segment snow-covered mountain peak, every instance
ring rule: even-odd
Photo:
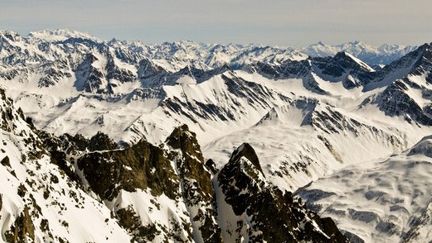
[[[407,48],[409,49],[413,49],[410,46],[394,44],[381,44],[377,49],[378,51],[386,53],[391,53],[397,51],[401,51]]]
[[[339,50],[336,49],[336,48],[324,43],[325,42],[320,41],[316,43],[315,43],[301,49],[301,51],[309,55],[310,56],[320,56],[318,57],[332,56],[338,52]]]
[[[432,71],[432,49],[431,44],[426,43],[418,47],[418,48],[399,59],[391,63],[382,69],[383,76],[389,76],[393,79],[400,79],[405,78],[410,75],[419,76],[424,75]]]
[[[97,41],[97,40],[101,41],[98,38],[86,33],[73,30],[65,29],[56,29],[52,30],[44,30],[32,32],[29,33],[28,37],[33,39],[37,39],[41,41],[53,42],[66,40],[70,38],[79,38],[92,40]]]
[[[0,30],[0,39],[1,37],[4,42],[4,40],[13,41],[21,41],[22,39],[22,38],[19,34],[19,33],[13,31],[5,30]]]
[[[246,143],[244,143],[238,147],[232,154],[230,160],[233,163],[240,163],[241,159],[244,158],[253,165],[256,169],[262,173],[262,169],[257,155],[255,151],[250,144]]]
[[[311,56],[325,57],[326,56],[333,56],[340,52],[345,51],[351,54],[372,66],[382,64],[388,64],[393,61],[399,58],[408,53],[416,48],[415,46],[407,46],[392,44],[385,44],[381,46],[377,47],[369,44],[358,41],[349,42],[337,45],[329,45],[321,42],[302,48],[301,51]]]
[[[341,44],[337,45],[330,45],[320,41],[320,42],[310,45],[302,49],[303,51],[311,56],[332,56],[338,53],[338,52],[342,52],[345,51],[357,56],[358,55],[362,52],[376,52],[375,48],[365,43],[358,41],[354,41]]]
[[[348,51],[353,54],[357,55],[361,52],[371,51],[375,51],[377,47],[373,47],[373,46],[363,42],[359,41],[352,41],[340,45],[341,49],[347,50]]]
[[[368,72],[374,72],[375,70],[361,60],[357,58],[353,55],[349,53],[346,51],[341,51],[343,52],[339,52],[335,55],[335,59],[338,59],[347,60],[347,61],[359,66],[363,69]]]

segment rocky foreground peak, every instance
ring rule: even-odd
[[[246,143],[244,143],[236,149],[232,154],[230,159],[230,163],[240,163],[241,158],[244,158],[248,161],[257,169],[262,173],[262,169],[257,155],[255,151],[250,144]]]
[[[330,218],[321,218],[316,214],[309,210],[289,192],[284,192],[268,183],[262,173],[258,158],[254,150],[249,144],[245,143],[235,150],[229,161],[220,171],[216,179],[219,192],[217,193],[218,217],[221,227],[223,239],[229,241],[242,237],[250,242],[299,242],[303,241],[320,242],[346,242],[345,238]]]

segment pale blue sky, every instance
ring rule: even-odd
[[[413,44],[432,42],[432,0],[266,0],[116,0],[0,0],[0,30],[13,30],[23,34],[36,30],[44,29],[67,28],[87,32],[104,39],[115,37],[119,39],[137,40],[138,39],[153,43],[157,42],[179,40],[190,40],[215,43],[256,43],[297,47],[321,41],[332,44],[355,40],[363,41],[374,44],[388,43]]]

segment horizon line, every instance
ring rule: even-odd
[[[295,50],[302,49],[312,46],[317,45],[322,45],[330,47],[334,47],[341,46],[347,44],[363,44],[373,48],[379,48],[388,45],[393,45],[401,47],[417,47],[426,44],[432,43],[432,42],[423,42],[407,44],[401,44],[386,42],[379,44],[371,44],[371,42],[360,40],[343,41],[334,43],[330,43],[320,40],[313,42],[308,43],[304,43],[304,45],[299,47],[295,47],[296,45],[267,44],[256,42],[251,42],[247,43],[243,42],[208,42],[189,39],[165,40],[160,40],[156,42],[151,41],[147,41],[143,39],[126,38],[110,37],[107,38],[96,35],[88,31],[81,31],[76,29],[70,28],[65,27],[65,28],[44,28],[36,30],[28,31],[17,31],[9,29],[0,29],[0,33],[3,32],[12,32],[26,38],[31,38],[32,33],[53,32],[58,31],[62,31],[86,35],[99,41],[104,42],[109,42],[114,40],[122,42],[142,42],[147,45],[159,45],[165,43],[176,43],[189,42],[204,45],[237,45],[245,47],[250,46],[271,47],[283,49],[291,49]],[[55,33],[51,33],[55,36]]]

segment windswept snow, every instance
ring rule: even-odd
[[[424,138],[412,148],[399,155],[394,155],[383,161],[375,161],[349,166],[330,176],[317,180],[305,188],[300,189],[298,194],[307,201],[311,208],[318,209],[321,215],[335,218],[340,228],[355,235],[352,240],[359,237],[366,242],[423,242],[431,237],[430,232],[430,213],[432,173],[431,146],[431,136]]]

